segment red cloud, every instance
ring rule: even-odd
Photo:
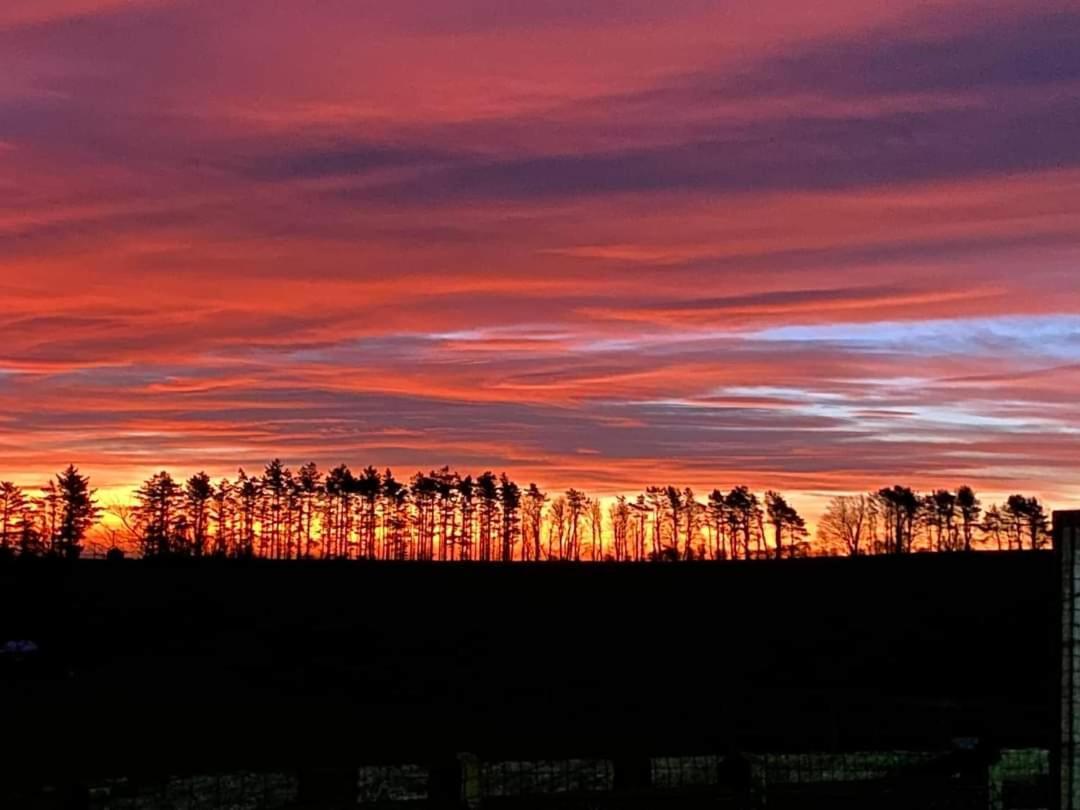
[[[1069,5],[1034,16],[1023,3],[956,3],[923,14],[887,2],[771,3],[738,9],[705,3],[546,4],[405,2],[377,12],[353,3],[327,6],[62,0],[4,5],[0,26],[0,474],[32,482],[72,459],[110,485],[130,486],[148,469],[251,466],[270,456],[418,468],[450,463],[507,469],[557,488],[574,484],[612,493],[669,478],[701,488],[738,481],[799,491],[802,499],[904,479],[921,487],[970,481],[1075,498],[1080,290],[1080,121],[1066,102],[1080,85],[1080,60],[1062,44],[1080,25]],[[783,341],[775,329],[861,325],[871,331]]]

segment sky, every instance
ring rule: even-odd
[[[985,492],[1031,491],[1061,506],[1080,503],[1080,13],[1076,2],[996,2],[608,0],[307,0],[6,0],[0,6],[0,477],[33,484],[73,461],[106,490],[121,492],[159,468],[227,474],[271,459],[390,466],[403,475],[444,464],[607,494],[672,482],[704,490],[742,483],[785,490],[812,511],[825,495],[903,482],[922,488],[970,483]]]

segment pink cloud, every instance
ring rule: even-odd
[[[395,4],[131,3],[60,1],[6,5],[0,16],[0,475],[37,479],[72,459],[116,486],[131,485],[148,466],[232,468],[271,456],[425,467],[447,463],[498,467],[560,487],[575,483],[611,492],[670,478],[702,487],[742,481],[797,490],[803,498],[900,479],[927,486],[964,480],[1080,497],[1075,457],[1080,246],[1080,123],[1070,102],[1080,84],[1080,61],[1068,44],[1080,21],[1068,3],[1033,14],[1025,4],[770,3],[737,7],[700,2]],[[827,330],[783,340],[789,328]]]

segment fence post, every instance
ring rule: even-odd
[[[479,806],[482,798],[481,771],[481,764],[479,759],[476,755],[468,753],[460,753],[456,756],[460,764],[460,778],[461,798],[465,806],[469,808],[475,808]]]
[[[1060,606],[1060,652],[1057,749],[1053,754],[1054,774],[1058,798],[1058,810],[1080,810],[1080,749],[1078,745],[1077,734],[1080,729],[1080,511],[1054,512],[1053,525],[1054,549],[1058,563]]]

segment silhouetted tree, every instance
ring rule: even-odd
[[[259,547],[261,555],[276,558],[282,558],[283,536],[286,523],[285,516],[285,506],[291,475],[279,459],[275,459],[265,466],[259,490],[261,497],[259,501],[260,531]]]
[[[479,540],[480,560],[489,562],[492,558],[493,544],[493,538],[497,522],[498,502],[498,480],[492,472],[486,471],[476,479],[476,488],[479,510]]]
[[[1002,506],[1001,511],[1004,518],[1009,549],[1021,549],[1023,545],[1024,531],[1027,507],[1027,497],[1018,494],[1010,496]]]
[[[683,501],[682,492],[676,487],[670,485],[664,488],[664,493],[666,500],[667,512],[670,518],[671,532],[670,547],[678,553],[680,542],[681,518],[683,507]],[[686,538],[689,547],[690,539]]]
[[[473,557],[475,534],[475,484],[472,476],[465,476],[458,482],[458,493],[460,501],[461,525],[459,542],[461,547],[461,559],[470,561]]]
[[[2,481],[0,485],[0,549],[9,554],[14,548],[21,534],[21,522],[26,511],[28,501],[23,490],[10,481]]]
[[[214,493],[214,488],[210,478],[205,472],[200,472],[189,478],[185,485],[185,495],[187,518],[191,533],[191,542],[192,552],[197,556],[202,556],[207,549],[207,541],[209,529],[210,506]]]
[[[960,514],[963,549],[971,552],[973,545],[975,528],[978,526],[981,512],[981,504],[972,488],[968,486],[961,486],[956,492],[956,504]]]
[[[182,541],[177,530],[177,523],[180,515],[181,489],[167,471],[161,471],[145,481],[136,493],[136,514],[139,540],[143,556],[163,556],[183,552]]]
[[[235,540],[235,524],[234,491],[233,486],[228,479],[224,479],[214,488],[212,506],[215,529],[213,554],[220,557],[230,554],[234,550]]]
[[[550,523],[549,527],[548,554],[549,559],[556,559],[561,560],[566,559],[566,538],[568,514],[567,500],[565,496],[559,495],[551,504],[549,511]]]
[[[629,539],[631,528],[631,517],[632,511],[625,496],[619,495],[613,503],[609,505],[609,518],[612,529],[613,548],[615,561],[623,561],[630,558]]]
[[[665,498],[664,488],[653,486],[648,486],[645,492],[644,497],[650,508],[651,528],[651,551],[650,555],[652,559],[659,559],[663,549],[662,534],[662,520]]]
[[[241,468],[238,473],[235,489],[236,508],[239,525],[237,544],[235,554],[240,557],[250,557],[255,555],[256,545],[256,528],[258,505],[260,494],[260,483],[257,478],[250,477]]]
[[[728,523],[734,539],[741,538],[744,559],[750,559],[752,554],[751,547],[752,533],[759,509],[757,498],[746,486],[739,486],[732,489],[725,498],[725,510],[728,517]],[[732,559],[737,557],[737,548],[733,545],[732,550]]]
[[[640,562],[646,559],[646,548],[647,522],[652,509],[646,500],[644,495],[638,495],[635,500],[630,506],[635,518],[631,528],[633,539],[631,546],[633,560]]]
[[[89,477],[80,475],[75,465],[69,465],[65,471],[56,476],[56,493],[59,499],[59,510],[54,547],[54,551],[65,557],[74,558],[78,557],[82,550],[82,543],[88,531],[96,521],[100,513],[95,498],[95,492],[90,488]]]
[[[700,532],[705,506],[696,500],[693,490],[689,487],[684,487],[682,495],[682,523],[685,540],[684,559],[705,558],[703,548],[699,545],[695,552],[694,542],[700,540]]]
[[[590,547],[590,558],[594,561],[604,560],[605,554],[603,532],[602,512],[600,500],[596,498],[587,498],[585,506],[585,517],[589,527],[591,536]]]
[[[897,485],[893,487],[880,490],[877,494],[886,529],[886,552],[900,554],[910,551],[913,542],[916,523],[920,508],[920,501],[917,495],[909,488]]]
[[[453,559],[455,555],[456,540],[455,536],[456,530],[457,501],[459,475],[445,466],[439,470],[431,474],[435,482],[440,539],[438,556],[440,560]]]
[[[1028,498],[1027,522],[1027,529],[1031,550],[1042,548],[1050,542],[1050,517],[1043,505],[1037,498],[1032,497]]]
[[[997,550],[1002,551],[1002,538],[1007,529],[1005,518],[997,505],[994,505],[984,513],[983,520],[980,526],[980,530],[985,538],[994,541]]]
[[[783,555],[783,543],[785,531],[793,536],[800,536],[805,534],[805,522],[795,509],[778,493],[774,491],[768,491],[765,497],[766,509],[769,519],[774,531],[774,547],[776,559],[780,559]]]
[[[526,561],[532,559],[537,561],[541,559],[542,549],[542,531],[544,515],[544,507],[547,500],[546,494],[534,483],[530,483],[524,495],[522,519],[522,534],[523,542],[522,559]]]
[[[1038,549],[1046,543],[1049,526],[1049,518],[1041,502],[1036,498],[1017,494],[1009,497],[1002,511],[1010,530],[1011,537],[1015,539],[1017,549],[1021,549],[1025,538],[1029,541],[1031,549]]]
[[[458,487],[458,474],[449,468],[445,467],[431,474],[435,482],[435,495],[437,499],[438,525],[438,533],[441,539],[438,545],[438,559],[454,559],[456,553],[457,539]]]
[[[942,489],[925,496],[922,501],[922,506],[926,523],[931,530],[934,543],[934,551],[945,551],[956,550],[959,544],[956,524],[957,498],[953,493],[947,490]]]
[[[866,495],[836,496],[829,503],[818,524],[818,536],[827,548],[837,548],[845,550],[850,556],[859,556],[864,550],[866,543],[873,538],[876,531],[876,518],[878,503],[873,496]]]
[[[377,556],[376,549],[377,527],[377,510],[383,487],[380,474],[373,466],[367,466],[355,481],[355,489],[360,501],[360,541],[361,555],[368,558],[373,559]]]
[[[110,506],[111,517],[96,533],[117,548],[138,546],[146,556],[186,553],[297,559],[301,557],[440,560],[666,560],[794,555],[810,553],[805,521],[781,493],[769,490],[761,501],[747,486],[735,486],[728,494],[714,488],[703,504],[689,487],[651,486],[632,500],[622,495],[604,503],[572,487],[551,503],[535,483],[523,490],[505,474],[484,473],[475,480],[445,466],[426,474],[418,472],[407,486],[369,466],[357,478],[344,463],[323,476],[313,462],[294,473],[275,458],[257,478],[239,470],[237,480],[214,483],[203,471],[180,483],[164,470],[141,484],[133,504]],[[859,555],[876,551],[893,554],[925,549],[939,551],[972,550],[978,542],[997,548],[1041,548],[1048,543],[1049,515],[1039,499],[1018,494],[984,511],[972,488],[940,489],[921,496],[899,484],[868,495],[834,498],[818,524],[822,551]],[[73,466],[47,483],[33,500],[12,482],[0,482],[0,550],[76,555],[99,513],[88,480]]]
[[[571,487],[566,493],[567,517],[567,531],[568,559],[580,560],[580,526],[582,518],[585,514],[588,500],[587,496],[582,492]]]
[[[383,497],[386,511],[385,526],[384,558],[398,560],[406,559],[407,545],[405,536],[409,523],[407,510],[408,506],[408,489],[395,479],[389,467],[382,475]]]
[[[726,497],[724,493],[718,489],[713,489],[708,497],[706,509],[713,545],[713,558],[718,559],[728,556],[727,543],[727,522]]]
[[[789,541],[788,546],[790,556],[802,556],[809,553],[809,545],[807,541],[809,533],[805,519],[798,512],[793,510],[785,527]]]
[[[501,561],[507,563],[512,561],[517,538],[520,528],[520,513],[521,495],[520,488],[502,472],[499,481],[499,491],[502,521],[501,534]]]
[[[18,536],[19,554],[25,556],[39,554],[43,549],[43,536],[35,521],[34,500],[26,499],[23,505],[21,514],[18,520]]]
[[[300,467],[296,480],[300,528],[300,536],[303,542],[303,556],[310,558],[313,554],[315,516],[318,510],[318,502],[323,493],[322,476],[316,464],[312,462]],[[297,543],[299,556],[300,539]]]
[[[418,560],[432,560],[436,522],[438,484],[433,476],[417,472],[410,481],[410,494],[414,508],[415,542],[414,556]]]
[[[41,496],[35,499],[35,532],[38,537],[49,553],[56,553],[56,546],[59,529],[61,509],[61,497],[56,480],[49,480],[41,489]]]

